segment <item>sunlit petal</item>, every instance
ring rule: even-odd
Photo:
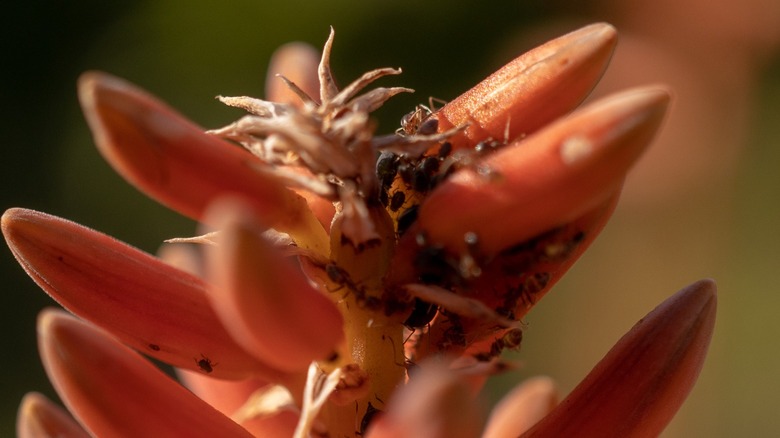
[[[92,326],[56,310],[47,310],[40,315],[38,323],[39,347],[45,368],[57,391],[71,412],[96,436],[118,436],[137,437],[144,436],[167,437],[197,436],[250,437],[248,432],[185,389],[137,353]]]
[[[482,438],[512,438],[520,435],[549,413],[558,403],[558,391],[553,380],[547,377],[536,377],[527,380],[515,388],[500,401],[492,411]]]
[[[319,102],[319,83],[317,72],[320,56],[318,50],[308,44],[296,42],[286,44],[278,48],[272,56],[269,64],[265,87],[267,100],[271,102],[299,105],[303,103],[300,97],[295,94],[278,75],[281,75],[293,83],[302,91],[316,102]]]
[[[30,392],[23,397],[17,416],[16,428],[17,438],[57,438],[61,437],[76,438],[88,438],[89,434],[63,409],[41,394],[34,392]]]
[[[395,394],[388,407],[388,411],[375,419],[376,423],[369,426],[368,438],[390,438],[394,437],[417,438],[469,438],[479,436],[482,423],[480,413],[467,385],[454,374],[441,365],[435,364],[422,365],[412,376],[409,383]]]
[[[717,300],[715,284],[710,280],[702,280],[683,289],[668,299],[636,324],[610,351],[560,405],[523,437],[567,436],[592,437],[618,436],[623,437],[645,437],[658,436],[681,406],[697,379],[705,358],[714,327]]]
[[[305,371],[312,360],[322,360],[332,355],[343,338],[343,317],[333,302],[310,284],[303,274],[261,237],[257,224],[248,208],[234,200],[225,200],[213,206],[209,211],[211,222],[218,224],[220,231],[220,243],[208,252],[209,277],[214,285],[211,292],[212,303],[226,327],[239,344],[265,362],[285,371]]]
[[[261,363],[235,343],[219,321],[207,298],[206,285],[201,279],[174,268],[152,256],[105,235],[64,219],[30,210],[10,209],[2,217],[3,234],[17,259],[37,284],[68,310],[107,330],[137,350],[178,367],[194,369],[229,378],[248,377],[255,374],[277,379],[282,373]],[[205,370],[200,365],[203,359],[220,364]]]
[[[219,196],[233,193],[245,195],[263,213],[266,223],[283,231],[305,230],[305,244],[315,246],[326,241],[324,230],[314,218],[303,199],[286,188],[271,175],[258,171],[261,162],[249,153],[216,137],[207,134],[200,128],[145,92],[122,80],[103,73],[92,72],[82,75],[79,81],[79,97],[99,150],[116,171],[137,187],[160,202],[194,219],[200,219],[206,206]]]
[[[440,131],[468,123],[468,129],[451,140],[455,148],[474,145],[478,142],[490,138],[501,141],[514,139],[522,135],[529,134],[558,117],[570,111],[582,102],[600,78],[613,52],[617,39],[617,32],[611,25],[600,23],[590,25],[553,40],[526,53],[509,63],[465,93],[444,106],[438,114]]]
[[[469,231],[477,234],[481,251],[491,254],[519,243],[538,234],[569,222],[604,201],[619,189],[628,170],[649,143],[659,126],[669,101],[669,92],[658,88],[640,88],[617,94],[596,102],[553,124],[525,140],[510,145],[486,158],[481,164],[488,173],[465,169],[459,171],[432,192],[421,207],[418,220],[431,241],[462,253],[466,251],[464,236]]]

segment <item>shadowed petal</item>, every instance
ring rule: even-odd
[[[32,392],[26,394],[22,400],[17,416],[16,431],[18,438],[57,438],[61,437],[76,438],[89,438],[89,434],[65,411],[40,393]]]
[[[257,391],[268,387],[269,383],[254,379],[235,381],[219,380],[196,372],[179,369],[177,373],[180,381],[200,398],[224,414],[229,416],[254,435],[260,437],[287,437],[291,436],[297,424],[299,416],[297,412],[284,410],[255,417],[243,418],[239,410],[252,405],[252,397]]]
[[[279,47],[272,56],[268,69],[266,81],[266,100],[273,102],[290,104],[300,106],[302,102],[301,98],[292,91],[278,75],[282,75],[294,84],[316,102],[319,102],[319,79],[317,73],[320,56],[318,50],[308,44],[297,42],[292,42]]]
[[[245,150],[212,136],[145,92],[122,80],[103,73],[91,72],[83,74],[79,81],[79,97],[86,117],[100,151],[118,173],[149,196],[191,218],[200,219],[206,206],[218,196],[234,193],[246,196],[261,211],[267,224],[285,232],[297,231],[301,246],[315,248],[324,252],[327,247],[327,236],[301,197],[287,189],[271,175],[258,171],[261,162]]]
[[[2,230],[9,246],[22,266],[35,282],[66,309],[107,330],[137,350],[178,367],[189,368],[228,378],[248,377],[255,374],[277,379],[282,373],[261,363],[238,346],[225,330],[211,307],[206,294],[206,285],[201,279],[174,268],[152,256],[105,235],[72,222],[46,214],[24,209],[10,209],[2,217]],[[204,357],[218,365],[209,370],[199,366]]]
[[[309,44],[295,42],[286,44],[277,49],[272,56],[266,81],[266,100],[273,102],[285,103],[300,107],[303,102],[278,75],[282,75],[294,83],[315,102],[319,102],[319,87],[318,66],[320,58],[319,52]],[[294,190],[305,199],[313,213],[320,221],[325,229],[329,229],[335,210],[333,203],[326,199],[305,190]],[[307,171],[299,167],[289,167],[291,171],[307,174]]]
[[[367,438],[392,438],[396,437],[415,438],[470,438],[479,436],[482,423],[479,410],[466,383],[460,380],[459,376],[440,364],[422,365],[412,376],[409,383],[398,391],[391,400],[386,413],[381,414],[369,428]]]
[[[325,359],[334,353],[339,343],[343,341],[343,317],[334,303],[310,284],[301,271],[262,238],[255,219],[247,207],[236,200],[222,200],[209,209],[209,219],[221,229],[219,245],[210,248],[207,254],[209,279],[214,283],[211,291],[212,303],[227,329],[239,344],[265,362],[285,371],[305,371],[312,361]]]
[[[486,158],[479,166],[490,170],[485,175],[468,168],[460,170],[434,190],[421,206],[419,213],[420,228],[428,233],[431,242],[463,253],[467,250],[464,235],[468,232],[477,233],[480,251],[490,255],[575,219],[613,195],[620,187],[627,171],[649,143],[660,124],[669,101],[669,93],[659,88],[640,88],[617,94],[592,104],[524,140],[511,144]]]
[[[616,30],[609,24],[600,23],[587,26],[544,44],[520,56],[444,107],[437,114],[440,132],[467,123],[471,125],[463,132],[457,134],[450,140],[455,148],[470,146],[488,138],[499,140],[513,140],[519,136],[531,133],[558,117],[574,109],[588,94],[600,78],[607,65],[615,46],[617,38]],[[508,124],[509,129],[507,139],[504,132]]]
[[[199,372],[183,369],[177,369],[177,375],[180,381],[191,391],[200,398],[216,409],[228,416],[232,416],[235,412],[239,410],[254,392],[270,383],[257,379],[233,380],[225,380],[217,379]]]
[[[39,348],[46,371],[56,390],[71,412],[96,436],[162,437],[202,436],[251,437],[248,432],[185,389],[137,353],[95,328],[60,311],[50,309],[42,312],[38,320]]]
[[[536,377],[527,380],[516,387],[498,403],[492,412],[482,438],[512,438],[520,435],[549,413],[558,403],[558,392],[554,381],[547,377]]]
[[[675,414],[691,390],[702,368],[714,327],[716,311],[716,286],[711,280],[702,280],[687,287],[671,297],[641,320],[623,337],[559,406],[527,433],[523,437],[571,436],[586,437],[603,437],[658,436]]]

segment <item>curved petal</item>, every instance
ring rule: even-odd
[[[547,377],[537,377],[526,380],[516,387],[499,402],[493,410],[481,438],[509,438],[518,436],[527,430],[550,412],[558,403],[558,391],[553,380]]]
[[[38,319],[39,347],[45,368],[60,397],[79,420],[96,436],[159,437],[205,436],[236,437],[252,437],[248,432],[179,385],[137,353],[95,328],[60,311],[50,309],[42,312]]]
[[[431,244],[441,244],[461,255],[468,250],[464,237],[467,232],[477,233],[480,252],[490,255],[572,220],[603,202],[619,189],[627,171],[649,143],[660,124],[669,101],[669,92],[658,88],[640,88],[613,95],[588,106],[526,139],[512,144],[487,157],[479,166],[490,170],[487,175],[468,169],[459,170],[433,191],[421,206],[418,219],[420,228],[428,234]]]
[[[521,136],[529,134],[578,106],[600,79],[610,59],[617,40],[616,30],[610,25],[597,22],[551,41],[520,56],[444,107],[437,114],[440,132],[468,123],[469,127],[462,133],[458,133],[450,140],[454,148],[473,146],[480,141],[490,138],[497,140],[513,140]]]
[[[231,380],[225,380],[217,379],[199,372],[183,369],[177,369],[177,376],[182,384],[200,398],[216,409],[230,417],[241,408],[254,392],[270,383],[259,379]]]
[[[278,75],[283,76],[294,84],[314,101],[319,103],[319,78],[317,73],[320,57],[319,51],[307,43],[294,42],[280,46],[273,54],[270,61],[266,82],[266,100],[273,102],[295,105],[301,105],[302,101]]]
[[[201,279],[174,268],[150,255],[105,235],[72,222],[32,210],[10,209],[2,217],[2,231],[15,257],[35,282],[66,309],[107,330],[135,349],[175,366],[203,371],[226,378],[245,378],[256,374],[277,380],[283,374],[260,362],[236,344],[219,321],[207,298],[206,285]],[[204,369],[203,359],[219,365]]]
[[[620,436],[658,436],[675,414],[691,390],[702,368],[714,327],[717,301],[715,284],[710,280],[701,280],[679,291],[642,319],[623,337],[559,406],[522,437],[572,436],[589,437]]]
[[[470,438],[479,436],[482,423],[479,411],[466,383],[460,380],[458,376],[441,364],[430,363],[421,365],[411,377],[409,383],[394,394],[386,412],[374,419],[368,428],[368,438],[391,438],[395,437],[418,438]]]
[[[255,219],[247,206],[233,199],[224,199],[209,209],[208,215],[211,222],[218,224],[221,231],[219,245],[212,247],[207,254],[209,279],[214,283],[211,289],[212,304],[225,326],[239,344],[264,362],[285,371],[305,371],[312,361],[325,359],[333,354],[344,338],[342,315],[332,300],[314,288],[301,272],[262,238]]]
[[[240,410],[252,408],[253,396],[271,384],[257,379],[237,381],[219,380],[193,371],[178,369],[177,374],[181,382],[190,390],[210,405],[231,418],[257,437],[291,437],[297,425],[299,417],[298,413],[288,409],[282,409],[275,412],[264,412],[258,415],[251,415],[245,419]]]
[[[86,117],[100,152],[119,174],[152,198],[185,215],[199,220],[208,204],[219,196],[233,193],[245,196],[262,212],[268,225],[285,232],[295,233],[301,246],[314,248],[324,253],[327,246],[326,234],[301,197],[286,188],[271,175],[257,170],[263,163],[246,151],[210,135],[150,95],[122,80],[103,73],[89,72],[79,78],[79,97]]]
[[[56,438],[60,437],[79,438],[89,438],[89,434],[65,411],[40,393],[30,392],[23,397],[17,416],[16,431],[18,438]]]

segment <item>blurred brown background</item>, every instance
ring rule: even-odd
[[[403,66],[404,74],[390,82],[419,90],[416,95],[395,97],[379,114],[382,132],[394,131],[401,115],[430,96],[449,100],[515,56],[548,39],[593,21],[610,21],[622,35],[613,63],[595,95],[644,83],[668,83],[675,91],[675,101],[662,136],[629,178],[621,205],[600,239],[559,286],[529,315],[520,371],[494,380],[488,399],[495,400],[515,382],[532,375],[547,374],[558,380],[566,394],[635,322],[673,292],[702,277],[713,277],[719,284],[719,312],[713,346],[699,382],[665,437],[780,436],[780,418],[775,414],[780,403],[780,353],[776,339],[780,333],[780,21],[780,3],[775,0],[657,2],[602,0],[598,2],[527,1],[331,2],[175,1],[101,2],[90,0],[68,5],[40,0],[6,5],[0,28],[3,62],[0,107],[2,117],[0,207],[24,206],[70,218],[153,252],[164,238],[193,234],[193,224],[147,199],[114,175],[95,150],[77,104],[75,83],[80,71],[102,69],[144,86],[205,127],[217,127],[237,117],[213,99],[216,94],[261,96],[267,60],[275,46],[297,39],[321,46],[331,24],[337,31],[332,63],[343,85],[370,68]],[[34,330],[37,311],[54,303],[34,286],[6,249],[0,251],[2,360],[0,367],[0,436],[11,436],[18,402],[27,390],[37,390],[55,396],[38,361]]]

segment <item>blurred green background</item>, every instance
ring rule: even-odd
[[[712,348],[698,385],[664,436],[677,437],[780,436],[780,389],[778,336],[780,332],[780,94],[780,12],[775,0],[747,0],[734,7],[727,2],[694,1],[682,8],[660,0],[647,9],[632,2],[495,1],[363,2],[248,1],[101,1],[61,2],[40,0],[6,5],[2,20],[2,148],[0,198],[3,209],[21,205],[69,218],[152,252],[168,237],[193,235],[195,225],[145,198],[115,175],[96,152],[77,103],[75,84],[79,73],[91,69],[104,70],[141,85],[205,127],[218,127],[238,117],[212,98],[218,94],[262,96],[266,63],[275,47],[296,39],[321,47],[332,24],[337,32],[331,64],[342,85],[372,67],[404,67],[403,76],[384,80],[382,85],[401,85],[419,90],[415,95],[400,95],[378,113],[381,132],[393,132],[401,115],[431,96],[449,100],[512,58],[554,36],[594,21],[612,21],[622,34],[614,65],[595,94],[646,82],[667,82],[675,89],[676,100],[665,133],[628,182],[622,205],[598,242],[529,317],[524,348],[517,356],[524,364],[520,371],[494,379],[488,399],[494,401],[521,379],[543,373],[557,379],[565,395],[639,318],[681,287],[705,276],[719,281],[719,314]],[[56,398],[38,360],[34,322],[39,309],[53,304],[21,270],[8,250],[1,250],[0,265],[3,285],[0,405],[0,436],[13,436],[17,405],[25,391],[36,390]]]

